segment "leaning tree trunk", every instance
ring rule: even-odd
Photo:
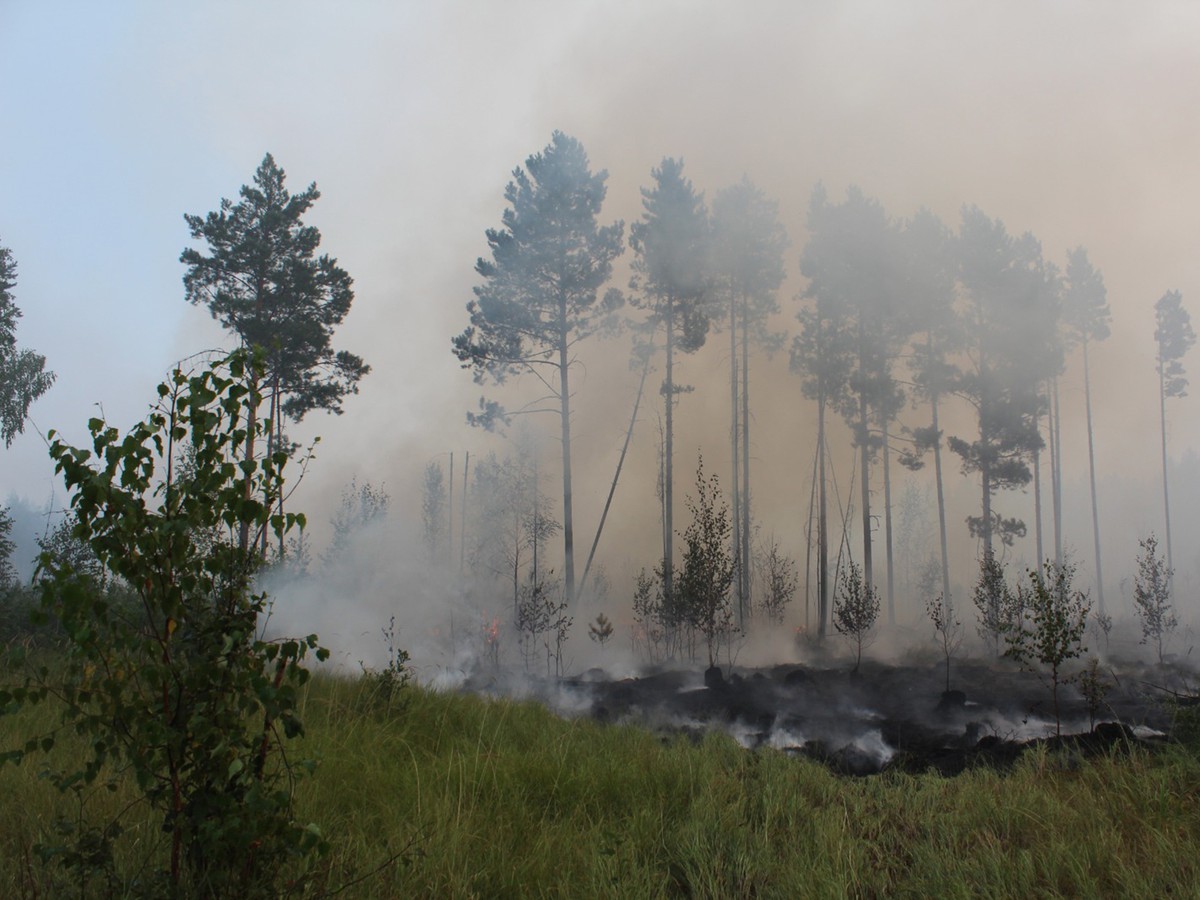
[[[632,435],[644,389],[645,382],[649,367],[649,355],[647,355],[643,368],[627,432],[598,526],[595,534],[578,588],[580,597],[584,596],[587,579],[611,505]]]
[[[1094,442],[1092,412],[1090,393],[1090,378],[1087,333],[1085,333],[1082,340],[1085,383],[1085,399],[1088,443],[1090,483],[1095,555],[1096,585],[1099,611],[1102,616],[1106,611],[1104,596],[1101,560],[1101,547],[1094,456]]]

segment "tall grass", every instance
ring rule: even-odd
[[[863,779],[844,779],[811,762],[768,750],[747,752],[725,736],[667,742],[637,729],[561,720],[537,704],[440,694],[408,687],[398,702],[381,703],[369,680],[316,677],[303,700],[307,733],[294,753],[322,760],[316,776],[299,785],[298,816],[319,823],[332,848],[307,888],[313,894],[338,889],[349,897],[748,897],[1199,896],[1196,856],[1200,833],[1200,761],[1182,748],[1154,755],[1139,751],[1086,762],[1033,750],[1007,775],[982,768],[954,778],[889,774]],[[74,798],[59,796],[30,762],[0,771],[0,897],[60,896],[65,882],[32,851],[35,844],[52,839],[54,817],[77,810]],[[133,807],[124,814],[128,830],[118,843],[121,865],[140,866],[164,850]],[[52,712],[36,709],[0,719],[0,744],[54,723]],[[112,816],[135,796],[125,787],[85,798],[88,815]],[[97,882],[86,892],[102,896],[105,886]]]

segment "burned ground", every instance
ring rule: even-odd
[[[747,748],[769,747],[822,761],[841,774],[870,775],[886,769],[952,775],[974,766],[1008,767],[1026,750],[1040,744],[1063,747],[1076,755],[1162,744],[1177,709],[1168,690],[1187,693],[1196,680],[1190,669],[1152,667],[1134,664],[1101,669],[1106,692],[1101,703],[1089,702],[1075,682],[1059,688],[1062,737],[1057,737],[1050,688],[1036,673],[1024,672],[1003,660],[988,664],[972,662],[954,666],[950,692],[944,691],[944,668],[939,665],[904,665],[864,662],[857,674],[841,667],[786,665],[754,669],[656,668],[626,679],[611,679],[599,668],[555,684],[541,683],[531,692],[566,714],[586,715],[603,722],[649,728],[669,739],[681,735],[699,738],[712,729],[727,732]],[[476,674],[466,685],[467,690],[496,691],[501,684],[495,675]]]

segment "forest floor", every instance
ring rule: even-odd
[[[602,722],[646,727],[670,739],[681,734],[699,739],[710,730],[727,732],[746,748],[768,747],[821,761],[840,774],[870,775],[887,769],[955,775],[974,765],[1009,768],[1023,751],[1042,744],[1088,755],[1137,744],[1155,745],[1170,731],[1178,705],[1174,694],[1193,694],[1198,675],[1192,668],[1131,663],[1099,666],[1095,673],[1098,690],[1084,691],[1078,662],[1069,672],[1075,676],[1059,686],[1057,717],[1049,678],[1023,670],[1006,660],[953,662],[948,691],[944,664],[887,664],[865,660],[856,672],[847,667],[790,664],[759,668],[651,667],[636,677],[611,679],[599,668],[560,682],[539,682],[523,688],[565,715],[585,715]],[[503,677],[479,672],[464,685],[468,692],[503,693]]]

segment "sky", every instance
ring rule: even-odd
[[[1200,53],[1200,6],[1186,2],[716,2],[712,0],[577,0],[203,3],[0,1],[0,241],[18,260],[19,344],[45,354],[58,382],[31,410],[30,426],[2,456],[0,495],[63,505],[43,437],[52,428],[78,444],[96,411],[123,429],[143,417],[157,384],[180,358],[231,343],[205,311],[185,303],[179,254],[189,241],[183,213],[204,214],[249,181],[266,151],[286,170],[293,191],[315,181],[323,194],[306,219],[322,231],[323,246],[355,279],[356,299],[334,345],[360,354],[373,368],[340,418],[312,414],[298,434],[323,438],[297,502],[321,517],[352,477],[387,486],[396,503],[411,508],[425,463],[504,445],[467,427],[463,416],[481,393],[449,353],[450,336],[462,330],[486,228],[498,226],[509,173],[561,129],[584,143],[594,167],[610,173],[602,221],[635,221],[652,166],[673,155],[707,198],[747,175],[775,201],[791,240],[779,327],[793,323],[808,199],[819,181],[836,201],[854,184],[899,218],[928,206],[953,227],[965,203],[1041,239],[1045,256],[1064,265],[1067,249],[1084,245],[1107,283],[1114,335],[1093,353],[1097,458],[1117,551],[1162,520],[1151,498],[1158,462],[1152,304],[1171,288],[1192,308],[1200,297]],[[781,358],[755,360],[755,476],[761,521],[794,541],[808,500],[812,413]],[[580,533],[589,536],[610,478],[637,382],[618,342],[585,356],[576,406]],[[680,401],[677,469],[687,480],[701,451],[721,469],[727,430],[719,340],[683,367],[699,389]],[[653,419],[648,413],[637,435],[621,501],[642,514],[613,549],[610,568],[647,564],[630,549],[653,537]],[[1184,461],[1200,447],[1195,397],[1171,402],[1170,454]],[[1062,385],[1073,419],[1065,439],[1067,460],[1082,461],[1082,376],[1074,359]],[[1085,503],[1085,469],[1067,467],[1069,504]],[[962,484],[958,523],[970,510],[970,484]],[[1200,562],[1196,530],[1182,556]],[[1090,531],[1077,531],[1073,542],[1090,549]]]

